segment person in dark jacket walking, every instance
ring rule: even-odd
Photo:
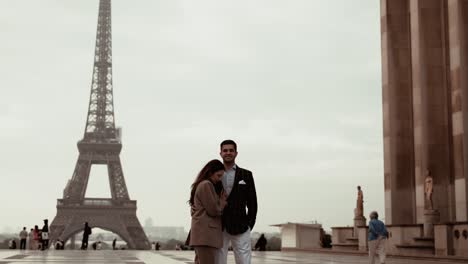
[[[90,226],[89,228],[88,222],[85,222],[85,224],[83,232],[83,236],[81,248],[83,250],[87,250],[88,246],[88,242],[89,236],[92,232]]]
[[[44,219],[44,225],[42,229],[41,229],[42,247],[42,248],[40,249],[45,250],[49,248],[49,232],[48,219]]]
[[[255,245],[254,249],[261,251],[266,251],[267,240],[264,235],[265,234],[261,234],[261,235],[257,241]]]
[[[224,140],[220,145],[220,152],[225,168],[225,172],[221,182],[227,196],[227,206],[224,208],[222,217],[224,246],[218,252],[218,264],[227,264],[228,247],[230,242],[233,249],[236,264],[251,264],[251,254],[252,248],[250,235],[256,221],[257,209],[257,199],[254,179],[251,171],[239,167],[235,162],[237,155],[237,144],[232,140]]]

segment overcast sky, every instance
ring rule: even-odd
[[[190,227],[190,217],[187,202],[191,185],[197,173],[208,160],[219,157],[219,142],[228,138],[238,142],[238,166],[252,170],[256,184],[259,206],[255,231],[278,231],[269,225],[290,221],[318,221],[326,227],[352,225],[358,184],[364,189],[365,215],[375,209],[383,214],[384,206],[380,34],[380,17],[379,0],[250,0],[223,1],[215,0],[112,0],[112,12],[114,99],[116,124],[123,128],[123,147],[121,158],[130,198],[138,200],[138,215],[142,224],[150,216],[156,225]],[[0,231],[42,223],[43,218],[54,219],[56,199],[61,198],[63,189],[72,175],[78,155],[76,143],[83,137],[90,91],[98,7],[98,0],[0,0]],[[106,170],[93,166],[87,197],[110,197]]]

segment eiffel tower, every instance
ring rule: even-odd
[[[120,130],[116,129],[114,119],[112,71],[111,22],[111,0],[100,0],[91,91],[86,125],[83,139],[78,142],[79,155],[72,178],[68,182],[63,192],[63,198],[57,200],[57,214],[51,224],[50,229],[50,237],[52,241],[58,239],[66,241],[84,229],[84,222],[88,222],[91,227],[97,227],[118,234],[127,244],[130,249],[150,249],[150,244],[136,215],[136,201],[130,199],[126,185],[119,155],[122,148],[120,136]],[[91,167],[96,164],[107,164],[111,193],[111,199],[99,198],[85,198]]]

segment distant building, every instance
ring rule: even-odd
[[[149,228],[154,227],[154,222],[152,218],[150,217],[148,218],[146,218],[145,221],[144,228]]]
[[[288,223],[278,224],[272,225],[280,228],[281,232],[281,250],[285,250],[304,249],[312,249],[321,248],[321,239],[322,225],[317,223],[298,223],[286,222]]]

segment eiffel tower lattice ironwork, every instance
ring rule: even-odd
[[[83,139],[78,142],[79,155],[72,178],[68,182],[63,193],[63,198],[57,200],[57,214],[50,226],[50,240],[60,239],[66,241],[83,230],[84,222],[88,222],[91,227],[98,227],[117,234],[126,241],[129,248],[136,249],[149,249],[150,245],[136,214],[136,201],[130,199],[126,185],[119,155],[122,148],[119,130],[115,128],[113,101],[112,66],[111,23],[111,0],[100,0],[93,73],[91,91],[86,125]],[[85,198],[91,167],[96,164],[103,164],[107,166],[111,192],[111,198]]]

